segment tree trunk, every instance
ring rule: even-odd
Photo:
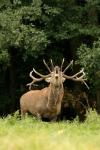
[[[16,91],[16,77],[15,64],[16,59],[15,56],[17,55],[13,55],[12,51],[9,52],[10,56],[10,60],[9,73],[9,93],[11,100],[11,110],[9,111],[13,112],[15,110],[15,106],[17,105],[15,105]]]
[[[97,111],[99,115],[100,113],[100,90],[97,90],[96,94],[97,98]]]
[[[99,71],[97,72],[96,73],[96,79],[98,82],[98,84],[96,92],[97,104],[97,111],[99,115],[100,113],[100,71]]]

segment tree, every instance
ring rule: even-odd
[[[79,48],[77,53],[78,57],[77,63],[81,65],[83,67],[84,67],[87,73],[87,77],[88,81],[90,84],[90,89],[91,93],[90,91],[91,94],[95,94],[97,98],[97,109],[100,114],[100,100],[99,102],[100,98],[100,39],[98,39],[98,40],[94,42],[91,48],[84,44],[79,47],[81,48]]]
[[[30,4],[27,6],[19,6],[21,5],[20,1],[13,1],[9,6],[7,5],[3,2],[4,5],[2,5],[3,9],[1,9],[0,14],[0,58],[1,72],[5,72],[4,78],[5,78],[2,83],[3,84],[5,84],[5,88],[8,89],[8,95],[9,95],[12,102],[13,103],[12,108],[15,108],[15,100],[17,87],[16,86],[17,75],[19,71],[21,71],[23,64],[19,64],[19,62],[24,63],[27,59],[28,56],[33,56],[31,57],[36,58],[40,55],[43,54],[43,51],[49,42],[47,39],[46,33],[44,31],[37,28],[33,25],[30,22],[32,16],[33,21],[34,20],[41,16],[41,1],[34,2],[34,5],[30,6]],[[20,65],[20,70],[18,65],[18,64]],[[8,81],[6,83],[6,77]],[[22,59],[22,61],[18,60],[21,59]],[[7,9],[4,8],[7,7]],[[30,19],[30,20],[28,19],[29,17]],[[7,73],[7,78],[6,76]]]
[[[96,39],[100,36],[100,32],[99,27],[100,22],[99,15],[100,11],[99,0],[94,1],[90,0],[84,0],[83,2],[79,0],[38,0],[2,0],[0,3],[0,67],[0,75],[3,79],[1,82],[1,90],[5,88],[6,89],[5,93],[10,93],[11,101],[16,98],[16,92],[21,90],[19,86],[24,85],[27,83],[28,78],[26,77],[31,68],[34,66],[38,67],[39,70],[44,71],[43,67],[41,67],[41,63],[43,58],[50,59],[48,58],[53,58],[58,65],[61,60],[65,55],[68,60],[75,58],[76,53],[76,49],[80,46],[82,42],[88,43],[89,45]]]

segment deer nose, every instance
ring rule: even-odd
[[[56,73],[55,78],[58,79],[59,75],[57,74]]]

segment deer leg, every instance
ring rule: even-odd
[[[78,114],[79,120],[80,122],[84,122],[86,118],[86,110],[82,109],[84,110],[81,110]]]
[[[52,122],[56,122],[57,120],[57,116],[56,116],[52,118],[51,121]]]
[[[21,110],[21,119],[25,118],[25,115],[27,111],[22,109]]]
[[[36,116],[38,120],[42,120],[42,118],[40,114],[38,113],[37,112]]]

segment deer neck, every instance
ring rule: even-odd
[[[50,84],[48,88],[49,91],[47,92],[49,93],[48,98],[48,105],[47,103],[48,108],[55,108],[57,104],[61,103],[63,91],[64,91],[63,86],[63,84],[59,86],[55,86]],[[61,98],[60,99],[60,97],[61,97]]]

